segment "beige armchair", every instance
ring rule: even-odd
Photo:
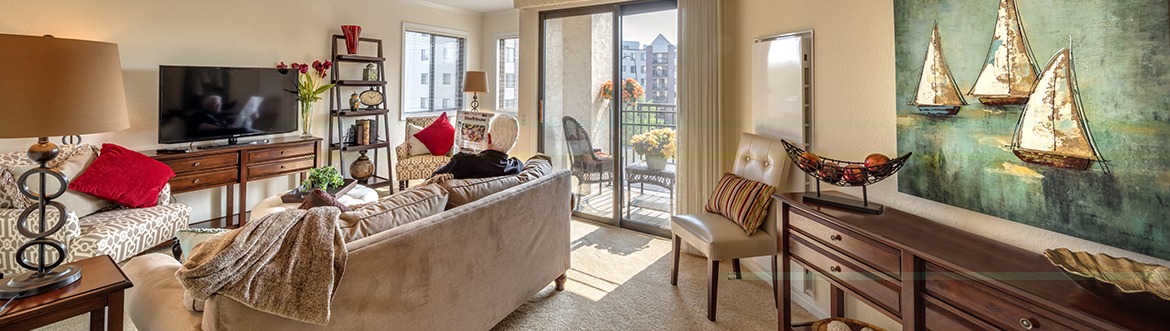
[[[710,273],[708,297],[708,319],[715,322],[719,261],[732,259],[733,267],[737,279],[741,279],[739,259],[758,256],[771,256],[773,287],[777,286],[777,249],[776,238],[778,230],[776,225],[777,205],[773,201],[760,228],[749,237],[741,226],[721,215],[708,212],[697,214],[677,215],[672,217],[671,226],[673,234],[673,261],[671,279],[671,285],[677,285],[680,248],[681,240],[691,244],[707,257]],[[786,177],[790,162],[780,141],[747,133],[742,133],[732,173],[743,178],[764,183],[777,188]],[[774,299],[778,300],[774,292]]]
[[[407,136],[403,143],[395,147],[397,162],[395,167],[396,173],[396,178],[399,184],[399,190],[405,190],[409,180],[427,179],[435,170],[449,162],[451,156],[457,152],[458,146],[453,146],[447,154],[438,156],[429,154],[411,156],[411,146],[406,140],[410,138]],[[414,117],[405,119],[407,124],[405,131],[409,129],[409,125],[414,125],[426,128],[439,117],[437,116],[429,116],[427,117]]]

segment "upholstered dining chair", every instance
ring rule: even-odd
[[[693,246],[707,257],[710,275],[708,293],[708,319],[712,321],[716,320],[716,303],[720,261],[731,259],[736,279],[741,279],[739,259],[760,256],[771,256],[773,287],[777,286],[777,231],[776,219],[778,215],[777,203],[773,201],[770,205],[762,224],[756,232],[749,236],[739,224],[719,214],[708,212],[672,216],[671,229],[673,233],[673,261],[671,279],[671,285],[677,286],[680,250],[681,241],[685,241]],[[746,179],[778,187],[786,177],[790,164],[780,141],[748,133],[742,133],[737,151],[735,163],[731,173]],[[774,297],[778,308],[778,299],[773,290]]]
[[[596,183],[600,192],[603,184],[612,181],[614,170],[614,159],[610,156],[597,155],[600,150],[593,148],[591,140],[586,129],[574,118],[570,116],[563,116],[563,123],[564,134],[569,152],[571,174],[578,179],[578,184],[591,184]],[[574,205],[579,206],[579,200]],[[578,200],[580,196],[575,195]]]

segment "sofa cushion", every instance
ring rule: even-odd
[[[317,207],[334,207],[339,209],[343,212],[350,211],[350,208],[337,200],[334,196],[319,188],[315,188],[307,195],[306,195],[302,203],[298,208],[299,209],[308,210]]]
[[[338,223],[347,242],[362,238],[442,212],[448,200],[448,194],[437,185],[426,185],[403,191],[381,199],[377,202],[363,206],[341,214]]]
[[[446,155],[454,144],[454,139],[455,129],[450,123],[446,113],[442,113],[432,124],[412,136],[415,137],[425,145],[432,155]]]
[[[117,202],[128,207],[135,208],[154,207],[158,202],[159,192],[175,174],[170,167],[145,155],[114,144],[103,144],[101,153],[88,170],[70,184],[70,188],[82,192]]]
[[[75,148],[68,153],[61,153],[54,160],[57,166],[53,169],[58,171],[68,179],[78,178],[80,174],[84,173],[93,161],[98,157],[96,149],[92,148]],[[78,217],[84,217],[113,206],[112,202],[89,194],[72,190],[66,190],[63,195],[53,200],[61,203],[70,210],[75,212]],[[14,178],[19,179],[19,175],[40,166],[31,164],[12,167]],[[35,175],[29,177],[26,182],[32,192],[38,192],[40,184],[40,177]],[[53,193],[60,189],[60,183],[53,179],[45,181],[46,192]]]
[[[520,173],[517,176],[521,184],[544,176],[552,172],[551,157],[543,154],[537,154],[526,161],[524,166]]]
[[[705,208],[706,211],[724,216],[737,224],[744,229],[747,235],[752,235],[762,223],[767,214],[768,207],[771,201],[771,195],[776,191],[775,187],[763,183],[742,178],[730,173],[725,173],[710,196]]]
[[[36,163],[27,157],[27,152],[0,153],[0,208],[22,209],[31,204],[31,200],[19,193],[17,179],[25,172],[21,169],[29,169],[36,166]],[[59,153],[57,157],[47,162],[46,167],[60,170],[61,165],[73,155],[79,152],[90,152],[94,157],[99,152],[94,145],[82,144],[84,145],[65,145],[59,146]],[[73,180],[76,176],[68,177]]]
[[[447,209],[457,207],[507,189],[520,184],[519,176],[515,175],[506,175],[497,177],[466,179],[453,179],[440,182],[439,184],[450,195],[447,202]]]

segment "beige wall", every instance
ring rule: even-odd
[[[32,1],[0,0],[0,33],[33,35],[52,34],[59,37],[113,42],[119,44],[132,128],[122,132],[85,136],[87,143],[113,142],[134,149],[157,149],[157,117],[158,65],[186,65],[268,67],[280,61],[301,62],[329,58],[329,35],[340,32],[339,24],[356,24],[363,27],[362,36],[382,39],[387,59],[387,102],[393,111],[399,105],[402,22],[412,22],[469,32],[468,49],[469,68],[481,68],[483,14],[412,1],[347,1],[337,2],[270,0],[235,1],[219,0],[191,1],[144,1],[122,0],[90,1]],[[223,204],[220,189],[179,195],[179,200],[194,207],[192,221],[221,216]],[[287,190],[296,183],[291,179],[276,179],[256,183],[250,187],[249,199],[253,202]],[[22,151],[32,144],[32,139],[0,139],[0,151]],[[326,136],[326,100],[317,105],[318,112],[314,120],[315,136]],[[403,124],[391,115],[391,143],[403,142]],[[391,166],[380,163],[380,171],[384,176]],[[3,111],[36,111],[30,110],[3,109]],[[389,160],[384,154],[380,160]]]
[[[841,159],[860,159],[869,153],[878,152],[891,155],[896,151],[893,2],[889,0],[839,0],[817,1],[781,0],[725,0],[723,16],[725,60],[723,68],[724,144],[726,154],[735,149],[739,132],[751,129],[746,123],[750,118],[751,46],[754,38],[808,29],[814,30],[815,72],[815,111],[814,146],[818,153]],[[1155,258],[919,198],[897,192],[896,178],[873,185],[869,196],[877,202],[951,226],[1039,253],[1048,248],[1063,247],[1127,257],[1146,262],[1170,265],[1170,261]],[[883,319],[867,311],[862,318]],[[727,167],[731,165],[731,156],[725,155]],[[818,291],[818,296],[828,294],[824,291]],[[851,302],[848,309],[857,305]]]
[[[482,46],[481,53],[480,68],[469,68],[469,70],[481,70],[487,72],[489,92],[480,96],[480,109],[489,110],[494,110],[496,106],[497,91],[499,90],[497,75],[497,66],[499,62],[497,44],[499,38],[508,37],[515,37],[519,35],[519,11],[514,9],[507,9],[483,14],[481,33]]]

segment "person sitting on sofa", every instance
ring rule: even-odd
[[[443,174],[451,174],[454,179],[461,179],[484,178],[518,174],[525,165],[518,158],[508,156],[507,152],[511,150],[517,138],[518,130],[518,121],[513,117],[506,114],[496,114],[490,121],[487,136],[487,150],[474,154],[461,152],[454,155],[448,163],[435,171],[432,176]]]

